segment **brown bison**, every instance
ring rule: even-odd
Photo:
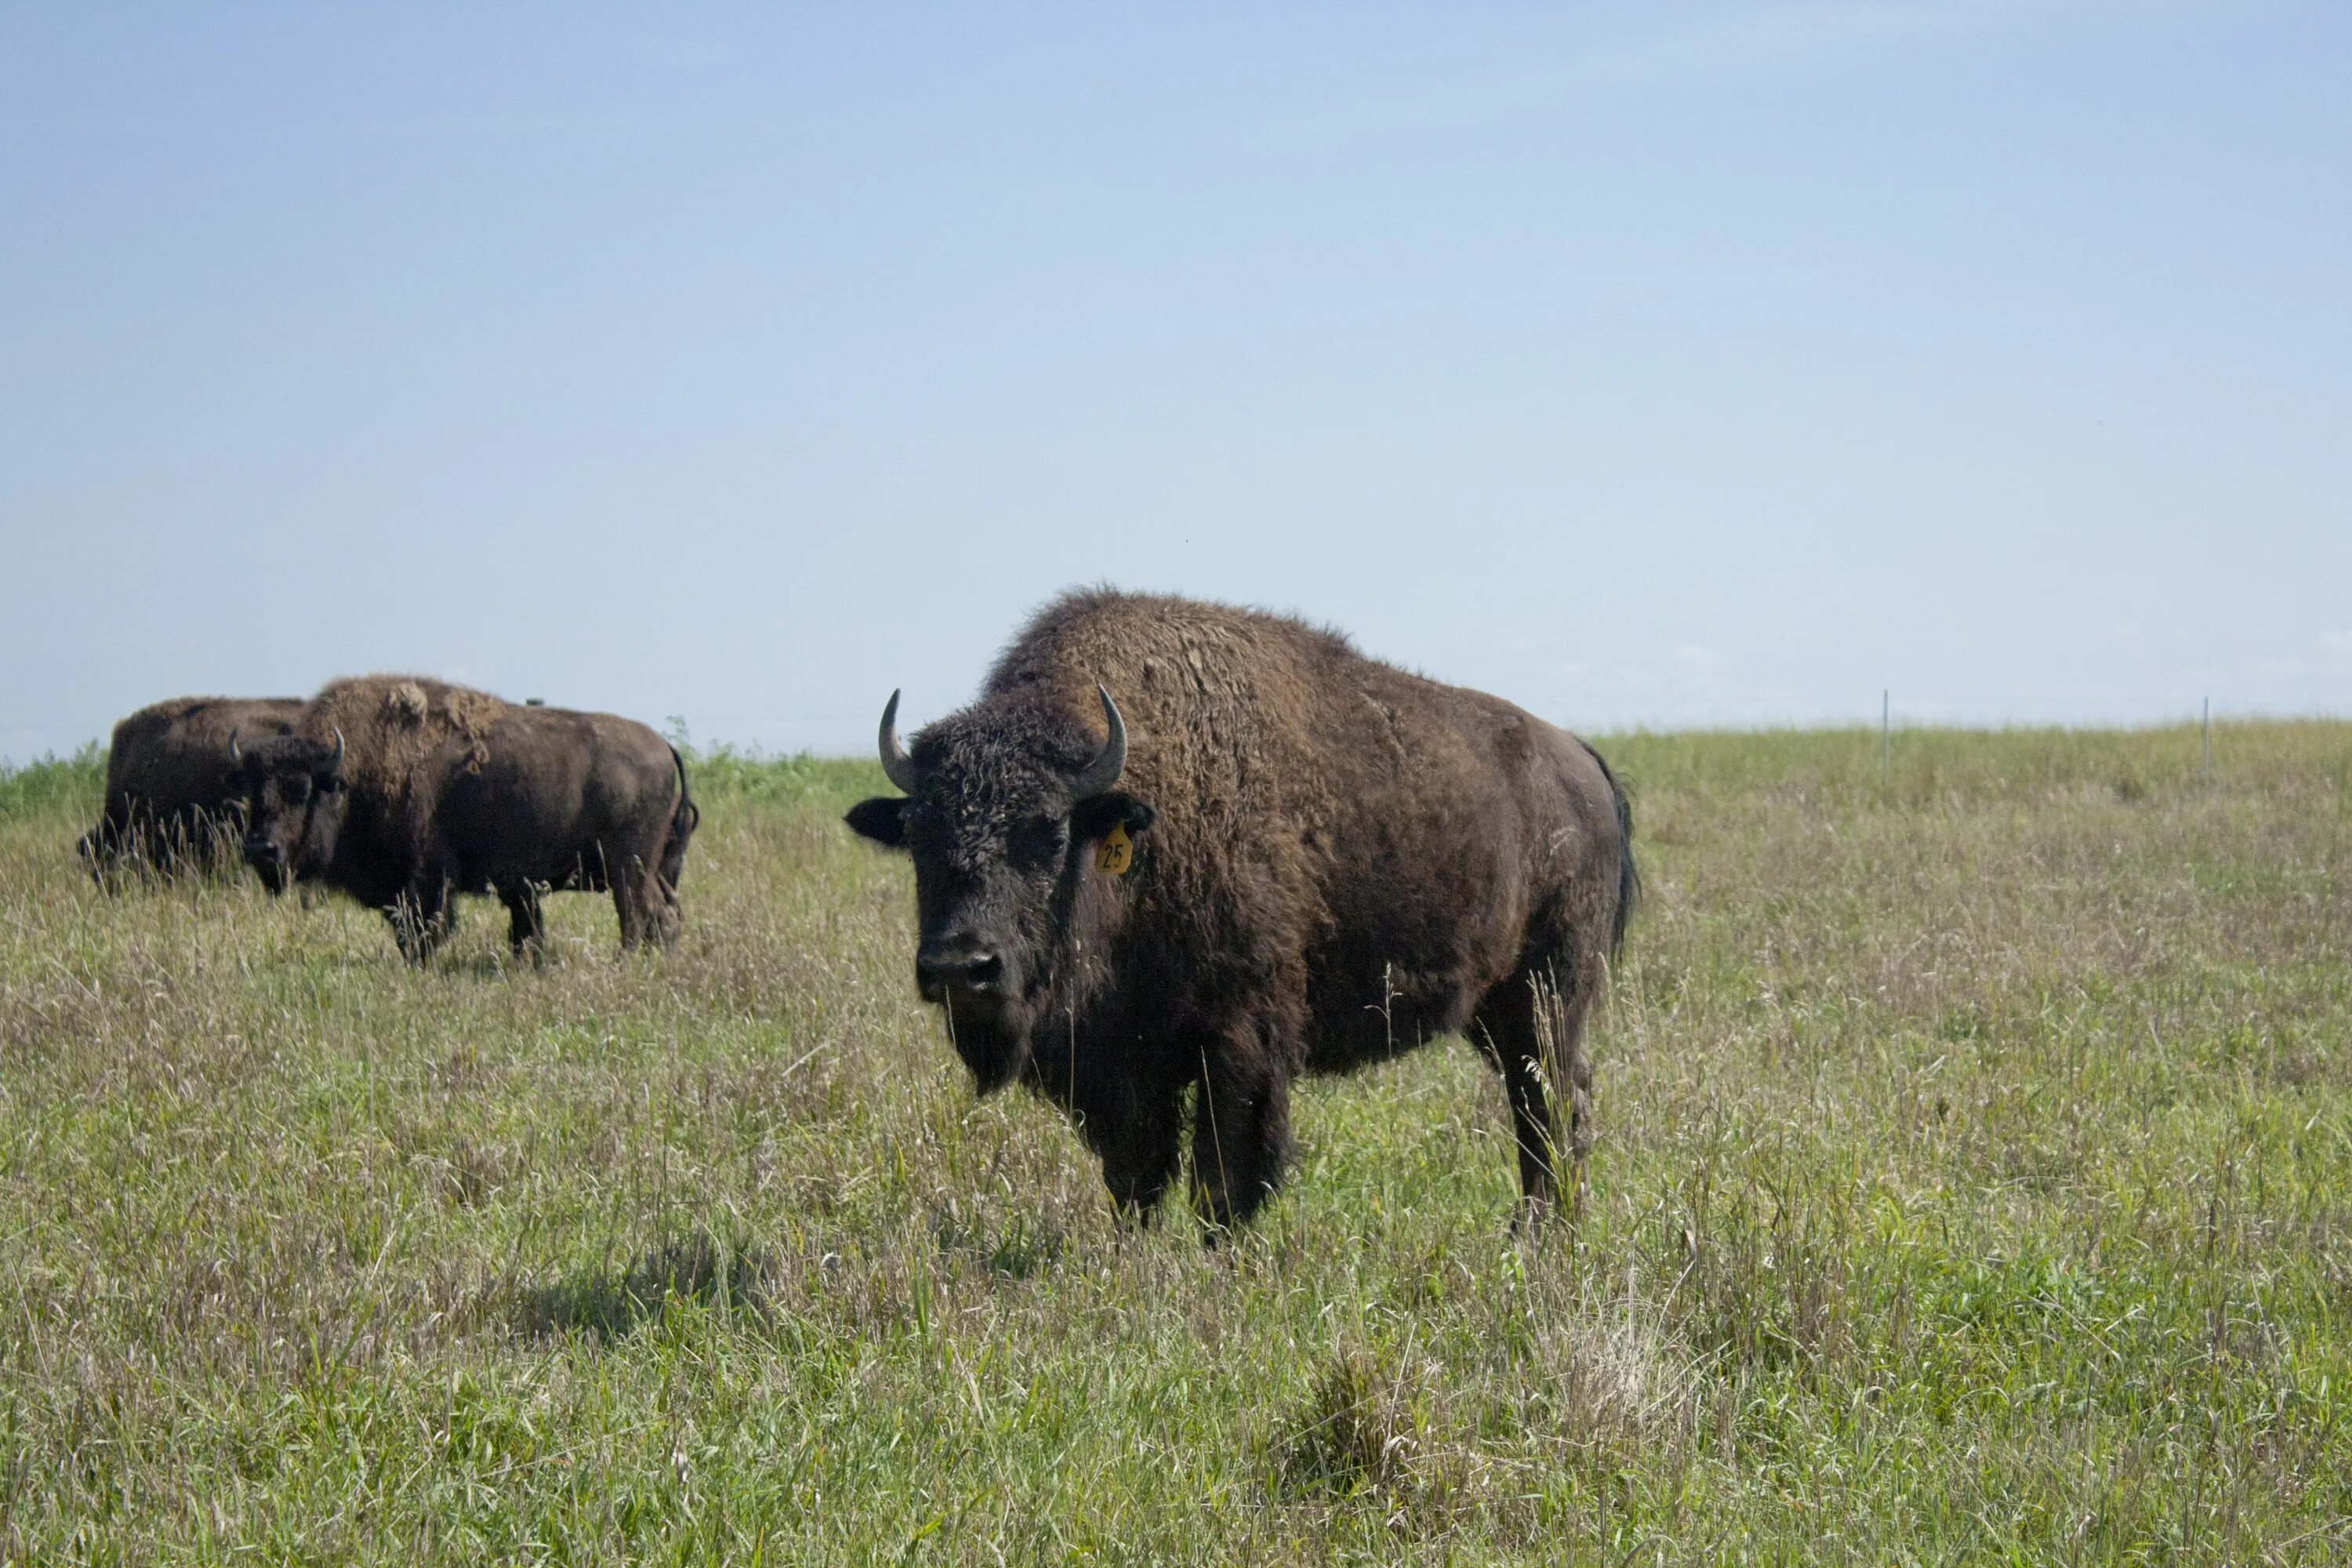
[[[1046,607],[1000,658],[974,704],[926,727],[901,751],[893,694],[880,721],[881,761],[903,796],[867,799],[847,813],[853,830],[912,856],[919,932],[915,977],[983,1094],[1021,1078],[1071,1113],[1122,1211],[1147,1217],[1177,1172],[1185,1099],[1192,1099],[1191,1188],[1211,1236],[1248,1217],[1276,1186],[1289,1152],[1289,1085],[1300,1072],[1339,1072],[1463,1031],[1499,1067],[1513,1113],[1525,1217],[1539,1215],[1556,1197],[1555,1152],[1582,1163],[1590,1140],[1589,1075],[1579,1036],[1637,896],[1627,800],[1598,753],[1576,738],[1495,697],[1434,683],[1362,656],[1341,636],[1274,615],[1106,590],[1072,595]]]
[[[135,864],[169,873],[183,869],[205,870],[236,863],[235,847],[242,830],[240,795],[226,753],[228,739],[239,731],[256,737],[288,734],[303,706],[301,699],[240,699],[186,697],[150,705],[123,719],[113,727],[108,758],[106,791],[100,819],[79,841],[79,850],[100,886],[112,886],[115,873]]]
[[[286,736],[230,744],[249,813],[244,854],[273,892],[298,881],[322,883],[386,914],[404,957],[422,963],[455,925],[454,893],[497,894],[510,913],[510,943],[517,953],[544,945],[543,893],[550,890],[611,891],[625,947],[674,941],[680,922],[676,887],[699,813],[690,797],[683,758],[649,727],[611,715],[509,704],[486,693],[415,677],[380,676],[337,681],[320,689]]]

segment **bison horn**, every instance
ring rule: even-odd
[[[339,771],[345,753],[345,742],[339,727],[333,727],[331,731],[334,739],[334,750],[329,761],[329,771]]]
[[[917,775],[913,764],[900,746],[894,725],[901,692],[894,690],[884,710],[878,731],[878,744],[881,764],[889,782],[904,793],[916,794]]]
[[[242,752],[238,731],[233,729],[228,744],[228,753],[231,769],[234,771],[242,768]]]
[[[1127,750],[1126,730],[1121,715],[1106,687],[1098,683],[1097,689],[1108,727],[1108,739],[1099,753],[1074,783],[1072,792],[1073,800],[1082,800],[1106,792],[1115,784],[1123,772]]]

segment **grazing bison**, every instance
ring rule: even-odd
[[[231,745],[249,812],[244,854],[274,892],[299,880],[324,884],[386,914],[404,957],[422,963],[455,924],[454,893],[497,894],[510,912],[510,944],[518,953],[544,944],[541,895],[548,890],[612,891],[624,946],[673,941],[680,925],[676,887],[698,812],[690,797],[682,757],[649,727],[611,715],[509,704],[488,694],[424,679],[386,675],[331,682],[305,707],[290,735]]]
[[[881,761],[903,796],[866,799],[846,816],[851,828],[913,858],[919,935],[915,975],[983,1094],[1021,1078],[1073,1114],[1122,1211],[1148,1216],[1175,1173],[1187,1092],[1192,1098],[1192,1191],[1212,1236],[1252,1215],[1280,1180],[1289,1149],[1289,1085],[1300,1072],[1342,1071],[1463,1031],[1499,1067],[1513,1112],[1525,1218],[1538,1217],[1556,1197],[1556,1151],[1581,1164],[1591,1139],[1590,1078],[1579,1035],[1637,895],[1627,800],[1598,753],[1574,737],[1496,698],[1426,680],[1360,655],[1343,637],[1284,617],[1177,599],[1097,591],[1067,596],[1044,609],[1000,658],[974,704],[926,727],[901,751],[893,694],[880,722]]]
[[[138,863],[166,872],[236,864],[234,846],[241,833],[239,793],[226,753],[228,739],[240,731],[254,737],[288,734],[303,706],[301,699],[237,699],[187,697],[152,704],[123,719],[113,728],[108,760],[105,799],[100,821],[79,840],[79,850],[100,886],[112,886],[114,872]]]

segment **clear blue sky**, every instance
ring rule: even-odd
[[[1881,687],[1918,721],[2148,721],[2195,711],[2352,711],[2352,5],[2064,0],[1493,7],[698,7],[11,5],[0,9],[0,757],[69,749],[139,703],[184,691],[301,692],[341,672],[412,668],[779,749],[861,752],[894,685],[917,722],[965,700],[1013,626],[1060,586],[1100,580],[1291,608],[1349,629],[1365,649],[1589,728],[1874,720]]]

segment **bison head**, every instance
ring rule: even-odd
[[[272,893],[281,893],[295,880],[322,869],[332,860],[348,798],[341,773],[345,747],[339,730],[331,743],[299,735],[272,736],[246,748],[232,735],[230,755],[236,790],[246,805],[245,858]]]
[[[1116,830],[1140,836],[1155,820],[1153,807],[1116,787],[1126,761],[1125,724],[1108,690],[1097,687],[1109,737],[1098,744],[1075,719],[1034,700],[987,701],[925,728],[909,754],[901,750],[894,725],[898,696],[894,692],[882,716],[878,742],[886,774],[906,795],[867,799],[847,813],[846,824],[869,840],[908,851],[914,863],[919,933],[915,975],[923,999],[943,1008],[955,1046],[984,1094],[1012,1081],[1028,1062],[1031,1029],[1049,1012],[1058,968],[1069,961],[1083,878],[1101,876],[1096,857]]]

